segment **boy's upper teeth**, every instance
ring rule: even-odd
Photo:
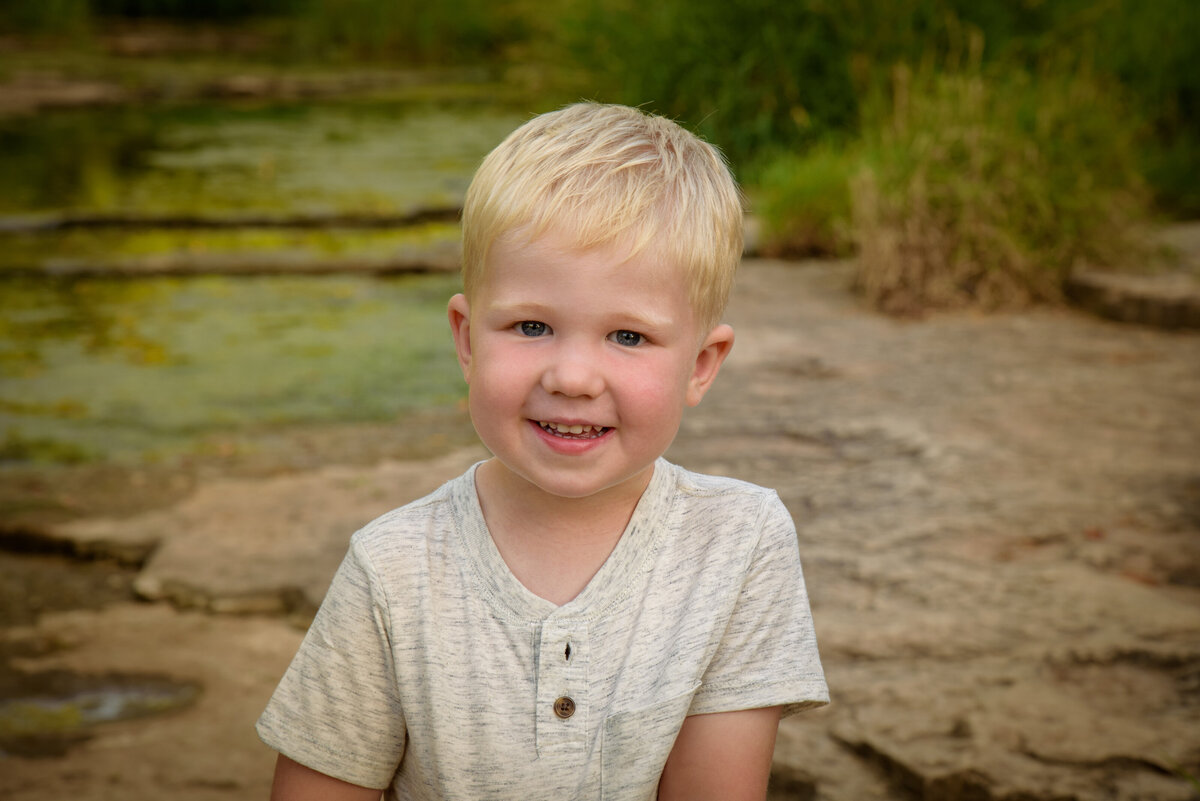
[[[570,425],[544,421],[540,421],[540,426],[562,433],[575,435],[592,433],[594,429],[598,430],[601,426],[583,425],[576,424]]]

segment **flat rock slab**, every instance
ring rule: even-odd
[[[1169,329],[1200,329],[1200,221],[1166,226],[1155,233],[1154,241],[1174,254],[1175,263],[1171,270],[1139,273],[1088,270],[1078,272],[1068,278],[1065,287],[1067,296],[1078,306],[1108,319]]]
[[[85,520],[60,527],[55,536],[100,553],[106,548],[154,548],[135,583],[135,590],[147,600],[169,600],[179,606],[204,608],[216,612],[311,613],[319,604],[355,530],[381,514],[424,495],[487,454],[480,448],[469,448],[427,462],[388,462],[369,468],[339,466],[257,480],[220,480],[201,485],[193,495],[176,506],[126,519]]]
[[[833,705],[783,721],[776,751],[774,799],[809,798],[831,801],[890,798],[1036,801],[1193,798],[1195,790],[1180,772],[1200,773],[1200,482],[1200,336],[1109,324],[1076,312],[1044,309],[1009,315],[944,314],[916,324],[866,315],[845,289],[849,271],[840,266],[761,263],[743,273],[730,318],[740,338],[726,370],[696,414],[687,418],[671,456],[694,468],[736,475],[777,488],[795,516]]]
[[[1070,300],[1082,308],[1109,319],[1170,329],[1200,329],[1200,278],[1184,273],[1157,275],[1143,275],[1097,272],[1083,272],[1071,276],[1066,283],[1066,293]]]

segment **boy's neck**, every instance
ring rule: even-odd
[[[476,474],[476,488],[489,532],[501,555],[515,577],[534,594],[561,605],[577,596],[605,562],[619,541],[653,473],[653,465],[633,479],[586,498],[566,498],[549,494],[510,471],[494,458],[479,467]]]

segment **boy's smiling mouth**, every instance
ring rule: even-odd
[[[539,421],[538,424],[542,430],[557,437],[573,439],[593,439],[602,436],[612,428],[596,425],[568,424],[543,421]]]

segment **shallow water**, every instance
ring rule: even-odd
[[[458,287],[455,275],[379,277],[353,275],[51,280],[16,276],[0,282],[0,303],[6,311],[0,322],[0,457],[8,461],[72,462],[99,459],[157,459],[197,450],[215,433],[281,425],[393,419],[408,408],[454,403],[465,394],[445,319],[445,302]]]
[[[523,120],[521,114],[480,104],[379,102],[218,104],[64,111],[0,120],[0,174],[5,175],[5,191],[0,194],[0,216],[60,213],[146,216],[260,214],[395,213],[418,207],[458,203],[480,158]]]
[[[42,673],[20,674],[12,673],[5,676],[6,697],[0,699],[0,758],[9,755],[32,757],[61,756],[68,748],[88,738],[97,725],[161,714],[180,709],[195,702],[201,691],[195,683],[177,681],[163,676],[133,675],[108,675],[94,676],[57,671]]]

